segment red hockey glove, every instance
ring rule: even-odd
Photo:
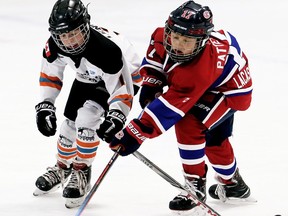
[[[144,141],[153,131],[153,129],[142,124],[140,120],[136,119],[134,119],[121,131],[115,135],[115,137],[110,144],[110,148],[115,151],[121,145],[121,149],[119,153],[122,156],[126,156],[136,151]]]

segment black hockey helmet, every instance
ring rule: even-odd
[[[62,49],[65,52],[72,54],[77,54],[83,51],[85,46],[88,41],[90,34],[90,16],[88,13],[87,9],[84,5],[80,0],[58,0],[54,5],[49,20],[49,30],[52,36],[58,47]],[[75,29],[80,28],[81,32],[83,36],[84,43],[77,48],[68,48],[64,46],[59,37],[59,35],[75,30]]]
[[[214,28],[212,21],[212,16],[213,18],[212,12],[208,6],[203,6],[192,1],[187,1],[175,10],[171,12],[167,21],[166,22],[165,27],[164,42],[164,46],[167,52],[172,59],[177,62],[182,62],[191,60],[195,56],[204,48],[207,41],[210,35]],[[194,50],[189,54],[178,54],[174,52],[171,46],[171,39],[170,41],[171,31],[180,35],[197,39],[197,44]]]

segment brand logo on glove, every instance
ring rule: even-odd
[[[148,137],[143,136],[134,126],[133,124],[129,123],[127,127],[130,129],[130,130],[135,136],[136,137],[140,140],[142,141],[146,141],[144,140]]]
[[[119,131],[119,132],[115,134],[115,137],[120,140],[120,139],[124,137],[124,132],[123,131]]]
[[[144,77],[143,80],[144,83],[147,83],[161,86],[162,85],[162,81],[159,80],[155,78],[151,77]]]

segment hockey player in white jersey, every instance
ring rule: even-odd
[[[140,61],[131,43],[124,37],[114,32],[109,32],[108,30],[90,25],[90,16],[86,8],[80,0],[58,0],[53,7],[49,20],[49,30],[51,35],[47,42],[43,51],[43,57],[40,78],[40,102],[35,106],[36,112],[36,119],[38,130],[45,136],[54,136],[57,129],[55,101],[61,90],[63,83],[63,74],[67,64],[77,73],[71,88],[64,112],[65,119],[60,128],[57,144],[57,164],[49,169],[36,180],[36,187],[35,196],[56,191],[64,182],[69,181],[63,191],[63,196],[66,200],[66,207],[70,208],[80,206],[90,188],[91,166],[96,154],[101,139],[109,143],[116,132],[121,130],[131,109],[133,97],[137,92],[142,80],[138,72]]]

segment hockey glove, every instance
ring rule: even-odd
[[[163,92],[163,88],[166,84],[166,78],[160,73],[156,76],[149,74],[145,74],[143,80],[142,86],[139,98],[140,105],[142,109],[148,104],[156,98],[160,96]]]
[[[100,126],[98,130],[96,130],[98,137],[107,142],[107,143],[111,142],[112,139],[116,133],[123,129],[124,125],[125,125],[126,119],[125,115],[119,110],[110,110],[107,114],[104,121],[103,122]]]
[[[121,145],[121,149],[119,153],[122,156],[126,156],[136,151],[144,141],[153,131],[153,129],[142,124],[140,120],[136,119],[133,119],[123,130],[116,134],[109,147],[114,151]]]
[[[43,135],[48,137],[51,136],[55,135],[57,127],[56,121],[57,121],[56,115],[55,113],[56,109],[52,103],[48,101],[43,101],[35,106],[36,114],[36,121],[38,129]]]
[[[140,105],[143,110],[150,102],[151,102],[156,98],[160,96],[163,92],[163,89],[159,87],[154,87],[148,86],[144,85],[146,86],[142,86],[140,93],[139,100]]]

